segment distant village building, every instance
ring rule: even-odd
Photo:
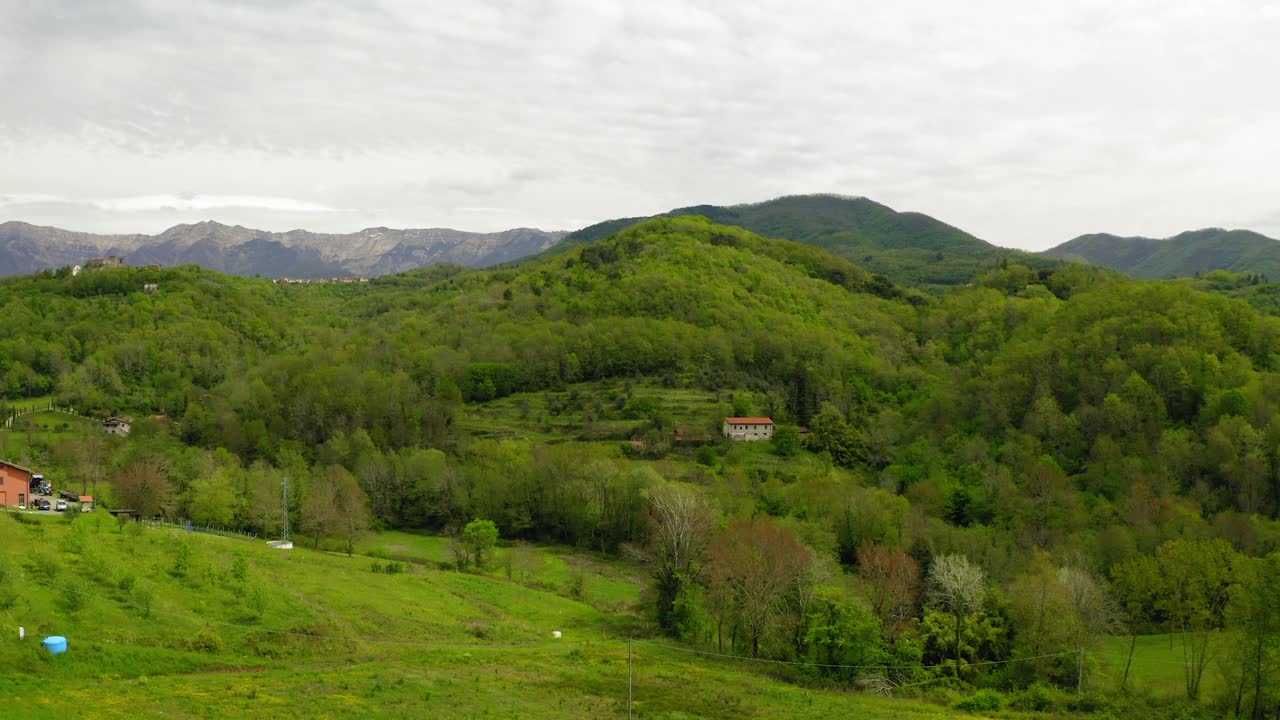
[[[86,262],[84,268],[91,270],[119,268],[124,267],[124,263],[123,258],[116,256],[109,256],[105,257],[95,258]]]
[[[79,275],[82,271],[82,266],[78,265],[72,265],[70,268],[70,274],[74,277]]]
[[[104,430],[109,434],[120,436],[126,436],[130,433],[132,421],[130,417],[114,416],[103,422]]]
[[[28,501],[33,472],[29,469],[7,461],[0,460],[0,506],[12,506],[25,505]]]
[[[276,284],[310,284],[333,283],[368,283],[370,278],[359,276],[353,276],[349,277],[315,278],[302,278],[282,277],[272,278],[272,282]]]
[[[774,430],[774,423],[769,417],[729,417],[724,419],[723,428],[723,434],[728,438],[735,441],[757,441],[770,439]]]
[[[158,288],[158,283],[145,283],[143,289],[145,293],[151,293],[155,292]]]

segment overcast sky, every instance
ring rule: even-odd
[[[810,191],[864,195],[899,209],[925,212],[1000,245],[1041,249],[1089,231],[1162,236],[1205,226],[1247,227],[1280,236],[1280,0],[1027,2],[737,0],[700,2],[677,0],[406,0],[222,2],[0,0],[0,221],[13,219],[95,232],[156,232],[178,222],[212,219],[271,230],[349,231],[369,226],[574,229],[607,218],[647,214],[698,203],[733,204]]]

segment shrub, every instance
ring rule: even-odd
[[[248,576],[248,562],[246,558],[242,556],[238,556],[233,559],[230,571],[231,576],[236,580],[242,582],[246,581]]]
[[[1009,707],[1016,710],[1040,712],[1048,710],[1055,706],[1061,693],[1038,680],[1022,690],[1012,694],[1009,703]]]
[[[128,596],[134,588],[136,583],[136,577],[131,574],[126,574],[117,581],[117,585],[118,589]]]
[[[37,550],[29,554],[24,566],[27,571],[39,579],[49,583],[55,580],[61,569],[57,560],[43,551]]]
[[[170,574],[176,577],[186,577],[190,569],[191,561],[191,549],[188,542],[182,541],[178,546],[173,565],[170,570]]]
[[[203,628],[186,640],[184,644],[188,650],[210,654],[216,654],[222,651],[224,647],[224,642],[220,635],[215,631],[209,628]]]
[[[74,579],[65,580],[65,585],[59,592],[57,601],[60,608],[68,615],[73,615],[85,607],[87,598],[81,582]]]
[[[247,587],[244,594],[244,598],[247,606],[252,613],[254,617],[259,618],[264,614],[266,608],[268,596],[266,591],[259,583],[253,583]]]
[[[956,709],[969,712],[994,712],[1000,710],[1004,706],[1005,700],[1004,696],[996,690],[982,689],[970,696],[958,701],[952,706]]]
[[[131,604],[141,613],[143,617],[150,617],[152,613],[153,593],[152,589],[146,585],[140,584],[134,586],[131,598]]]

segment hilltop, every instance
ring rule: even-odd
[[[1106,234],[1084,235],[1044,252],[1047,257],[1106,266],[1139,278],[1160,278],[1189,277],[1217,270],[1260,275],[1280,279],[1280,241],[1251,231],[1211,228],[1181,233],[1170,238],[1122,237]]]
[[[947,287],[963,284],[994,267],[1002,257],[1040,267],[1050,264],[1024,252],[996,247],[964,231],[921,213],[897,211],[867,198],[820,194],[782,197],[764,202],[731,206],[700,205],[672,210],[660,216],[702,215],[717,223],[739,226],[758,234],[815,245],[858,263],[872,273],[882,274],[899,284],[938,292]],[[602,222],[569,234],[557,249],[600,239],[645,218],[626,218]]]

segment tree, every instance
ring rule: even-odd
[[[1146,626],[1154,621],[1159,613],[1158,602],[1164,591],[1165,580],[1154,557],[1142,555],[1112,567],[1112,589],[1124,614],[1125,624],[1130,635],[1130,646],[1121,685],[1122,689],[1126,686],[1133,660],[1138,635]]]
[[[231,525],[236,515],[237,506],[239,502],[229,474],[234,471],[227,468],[220,468],[209,476],[192,481],[190,488],[190,499],[188,505],[188,513],[193,523],[204,525],[226,527]]]
[[[816,650],[819,662],[825,666],[844,665],[866,666],[880,661],[882,653],[880,624],[875,615],[863,605],[850,601],[831,589],[823,589],[818,594],[807,623],[806,642]],[[820,669],[824,674],[847,678],[852,677],[856,671],[842,668],[826,667]]]
[[[796,455],[800,448],[800,435],[797,429],[791,426],[779,426],[773,434],[771,440],[774,452],[781,457],[792,457]]]
[[[1249,717],[1254,720],[1280,715],[1280,688],[1273,679],[1280,676],[1280,553],[1274,553],[1242,564],[1239,583],[1233,590],[1226,613],[1240,672],[1240,681],[1236,696],[1236,717],[1247,698],[1250,705]]]
[[[127,465],[113,477],[113,484],[117,498],[124,507],[138,511],[140,515],[147,517],[162,515],[168,515],[172,508],[172,485],[166,473],[166,469],[160,462],[153,460],[140,460]]]
[[[301,507],[302,530],[313,537],[313,546],[318,548],[320,537],[339,533],[344,540],[348,555],[353,553],[355,540],[369,525],[368,500],[355,478],[342,466],[332,465],[314,479],[311,483]]]
[[[866,539],[858,549],[858,561],[860,574],[867,584],[867,596],[874,614],[879,619],[887,639],[892,640],[913,615],[919,593],[920,579],[919,565],[900,547],[889,548],[882,544]]]
[[[825,451],[830,453],[833,461],[837,464],[846,467],[852,467],[864,463],[867,458],[867,451],[859,431],[850,425],[844,415],[832,405],[826,403],[820,413],[812,419],[811,432],[807,441],[811,449],[817,452]]]
[[[1068,620],[1072,613],[1071,602],[1048,553],[1037,549],[1032,555],[1027,570],[1010,585],[1007,593],[1009,600],[1008,613],[1016,631],[1015,639],[1020,653],[1028,657],[1037,657],[1056,652],[1068,646],[1072,639]],[[1038,659],[1019,664],[1014,671],[1031,671],[1043,675],[1047,667],[1053,664],[1054,660]]]
[[[331,484],[321,479],[316,479],[308,490],[300,509],[301,530],[311,535],[313,539],[313,547],[318,548],[320,538],[329,532],[334,522],[334,507],[335,491]]]
[[[670,483],[651,488],[647,496],[646,509],[649,531],[648,554],[657,589],[657,619],[660,627],[668,631],[672,631],[672,607],[686,584],[700,581],[713,520],[709,504],[697,490],[687,486]]]
[[[1112,632],[1118,624],[1120,613],[1119,607],[1107,592],[1106,587],[1087,571],[1077,568],[1064,567],[1059,570],[1058,579],[1065,591],[1070,604],[1069,626],[1076,654],[1077,691],[1082,692],[1085,650]]]
[[[944,610],[955,617],[955,676],[959,678],[960,670],[962,625],[965,618],[982,610],[985,593],[985,573],[962,555],[953,554],[936,557],[930,567],[925,601],[930,606]]]
[[[346,552],[349,556],[353,555],[356,540],[370,526],[370,514],[368,498],[353,475],[342,466],[331,466],[326,473],[333,485],[334,516],[337,528],[344,540]]]
[[[468,560],[478,569],[484,569],[492,558],[493,549],[496,545],[499,535],[496,525],[490,520],[478,518],[468,523],[461,533],[461,542],[466,548]]]
[[[1164,590],[1158,604],[1178,633],[1182,643],[1184,655],[1184,678],[1187,695],[1191,699],[1198,699],[1202,677],[1210,659],[1210,648],[1214,630],[1222,626],[1224,613],[1235,581],[1235,568],[1240,558],[1226,541],[1219,539],[1194,541],[1180,540],[1168,541],[1157,548],[1156,558],[1164,583]]]
[[[761,640],[778,618],[790,589],[811,569],[816,559],[812,550],[801,542],[789,528],[781,528],[766,516],[736,521],[716,532],[709,549],[708,572],[716,578],[715,584],[722,584],[729,589],[739,620],[748,634],[753,656],[758,656]]]

